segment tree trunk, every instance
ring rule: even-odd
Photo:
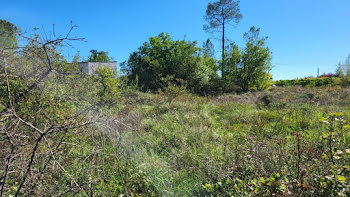
[[[221,68],[222,66],[221,70],[222,68],[222,80],[224,77],[224,68],[225,64],[224,66],[225,62],[224,64],[225,56],[225,21],[223,21],[223,23],[222,28],[223,26],[222,33],[222,63]]]

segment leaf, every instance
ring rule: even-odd
[[[343,176],[339,176],[336,178],[340,181],[345,182],[346,180],[347,179]]]
[[[265,181],[263,177],[259,177],[261,178],[259,179],[261,183],[265,183]]]

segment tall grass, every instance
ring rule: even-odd
[[[344,168],[342,175],[345,179],[343,188],[324,188],[321,193],[322,182],[320,178],[330,176],[333,164],[324,157],[327,152],[327,144],[320,138],[325,130],[325,125],[321,120],[331,112],[343,112],[340,116],[346,125],[350,122],[350,104],[349,89],[327,88],[279,88],[269,92],[259,92],[242,95],[230,95],[210,98],[191,95],[183,95],[174,99],[170,104],[166,98],[158,95],[140,94],[136,97],[127,99],[128,104],[123,107],[124,112],[123,117],[133,114],[138,116],[138,122],[133,124],[134,128],[126,131],[122,137],[122,151],[126,161],[132,163],[137,172],[143,175],[151,186],[156,190],[155,194],[165,196],[239,195],[270,195],[285,194],[296,195],[333,194],[348,195],[349,171]],[[342,131],[341,140],[336,139],[333,148],[335,152],[340,149],[344,152],[349,149],[349,129]],[[349,155],[344,155],[337,165],[341,170],[348,161]],[[268,181],[274,186],[265,187]]]

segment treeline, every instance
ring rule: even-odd
[[[222,60],[215,59],[214,52],[214,47],[212,43],[209,39],[200,48],[196,42],[181,40],[173,40],[169,34],[163,33],[151,38],[146,42],[136,51],[131,54],[129,60],[122,64],[122,70],[130,82],[134,82],[140,87],[142,91],[148,91],[155,92],[166,87],[170,83],[180,86],[186,86],[188,91],[202,95],[226,93],[227,92],[245,92],[251,90],[263,90],[268,88],[272,83],[272,77],[269,73],[271,66],[271,53],[265,42],[267,37],[260,37],[260,29],[253,27],[244,35],[247,45],[243,48],[238,47],[234,42],[227,47]]]
[[[342,81],[341,78],[337,77],[329,78],[331,77],[326,77],[322,78],[307,78],[303,79],[285,80],[279,80],[273,83],[277,86],[292,86],[299,85],[305,87],[313,87],[328,86],[332,86],[341,85]]]
[[[320,75],[321,76],[315,78],[313,77],[307,77],[302,79],[284,80],[278,80],[273,83],[277,86],[293,86],[297,85],[305,87],[311,87],[332,86],[349,86],[350,84],[350,55],[344,63],[339,63],[337,68],[336,70],[336,74],[331,73]]]
[[[244,36],[246,43],[244,48],[241,48],[233,42],[228,42],[227,32],[230,26],[238,25],[243,17],[240,10],[240,1],[228,0],[221,0],[209,3],[204,17],[206,22],[203,27],[206,32],[211,33],[218,33],[220,39],[221,55],[220,59],[215,58],[214,46],[209,38],[202,46],[198,46],[196,42],[181,40],[173,40],[169,34],[163,33],[151,38],[146,42],[136,51],[131,54],[128,61],[122,64],[123,69],[129,82],[137,84],[143,91],[149,91],[154,92],[161,91],[168,86],[177,86],[184,87],[189,92],[201,95],[215,94],[219,94],[231,92],[246,92],[252,90],[263,90],[268,88],[272,83],[272,77],[269,73],[271,68],[271,51],[266,45],[266,41],[267,37],[260,36],[260,29],[253,26]]]
[[[238,93],[250,91],[269,89],[273,84],[277,86],[287,86],[298,85],[306,87],[335,86],[339,85],[344,86],[350,85],[350,55],[344,63],[340,63],[337,68],[335,74],[328,74],[322,75],[316,78],[308,77],[302,79],[284,80],[272,81],[271,68],[271,61],[272,55],[270,49],[266,45],[266,41],[267,37],[261,37],[259,28],[252,27],[244,36],[246,43],[243,49],[234,43],[230,43],[225,49],[222,59],[216,59],[215,54],[214,46],[209,38],[201,47],[195,42],[183,40],[173,40],[169,34],[163,33],[151,38],[146,42],[136,51],[131,54],[128,61],[123,62],[121,65],[124,77],[128,79],[129,83],[135,84],[143,91],[157,92],[161,91],[169,86],[174,86],[185,87],[189,92],[201,95],[215,95],[233,92]]]

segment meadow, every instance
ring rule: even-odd
[[[110,129],[102,127],[85,135],[71,138],[71,144],[84,144],[88,149],[73,145],[68,153],[72,159],[64,162],[67,166],[71,166],[76,180],[90,180],[90,190],[99,196],[115,196],[120,193],[135,196],[302,196],[349,196],[350,124],[350,89],[337,87],[308,88],[298,87],[283,87],[264,92],[253,92],[240,95],[231,94],[214,97],[202,97],[183,93],[170,101],[165,95],[150,94],[131,91],[124,92],[122,105],[112,111]],[[93,165],[98,164],[104,166],[93,170]],[[104,154],[93,154],[100,149]],[[88,195],[83,189],[79,194]]]

